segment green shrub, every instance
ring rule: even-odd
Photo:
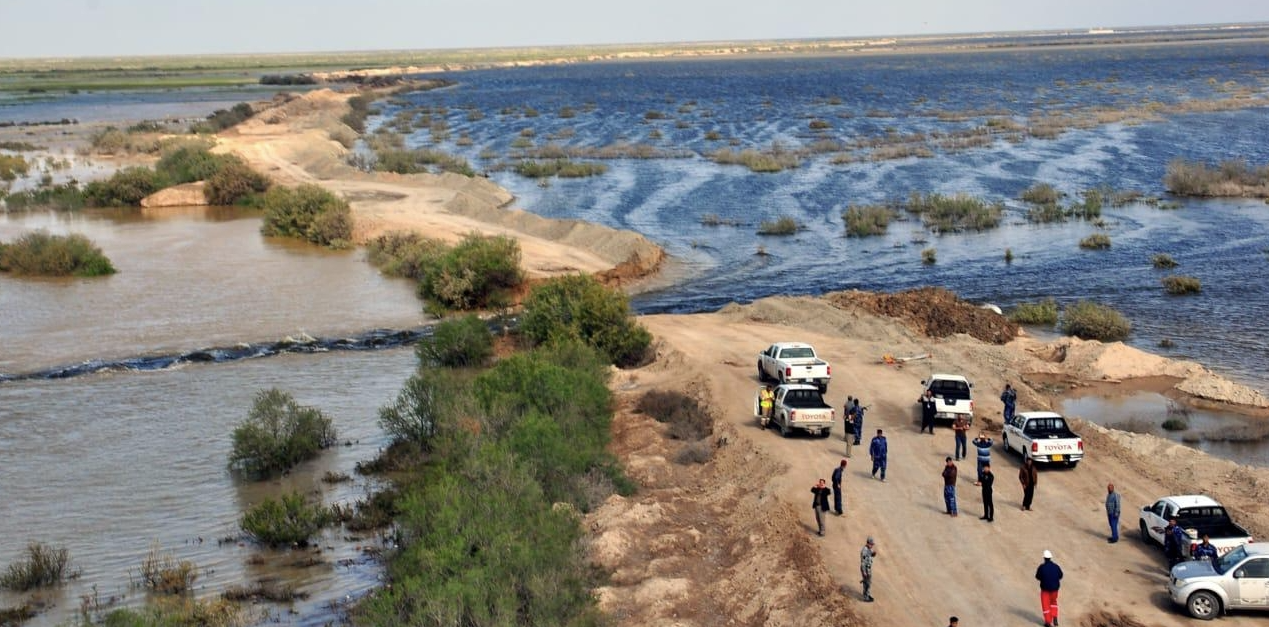
[[[1159,253],[1152,255],[1151,260],[1152,266],[1156,269],[1169,269],[1177,267],[1179,264],[1169,255],[1165,253]]]
[[[1163,287],[1168,294],[1177,295],[1192,294],[1201,292],[1201,282],[1197,277],[1173,275],[1165,277],[1161,280]]]
[[[1057,323],[1059,316],[1058,307],[1056,302],[1052,297],[1038,302],[1026,303],[1019,303],[1009,314],[1009,319],[1020,324],[1043,325],[1053,325]]]
[[[21,155],[12,155],[0,154],[0,181],[11,182],[21,176],[25,176],[29,170],[29,164]]]
[[[443,308],[465,310],[501,306],[507,302],[508,293],[523,283],[524,273],[520,266],[520,249],[517,240],[506,236],[487,237],[472,233],[435,260],[434,264],[425,269],[419,288],[420,296]]]
[[[1111,240],[1109,236],[1103,233],[1093,233],[1080,240],[1079,247],[1083,249],[1100,250],[1109,249],[1111,246]]]
[[[937,254],[935,248],[926,248],[921,251],[922,264],[927,265],[934,265],[937,261]]]
[[[289,469],[301,462],[316,457],[321,450],[333,444],[337,436],[331,420],[317,408],[298,405],[291,395],[274,387],[258,393],[246,420],[236,426],[233,432],[233,445],[229,460],[230,468],[252,477],[267,477]]]
[[[236,158],[221,161],[219,167],[207,178],[203,194],[210,205],[233,205],[253,195],[266,191],[270,185],[270,180],[264,175],[257,172]]]
[[[487,323],[473,313],[459,318],[442,321],[434,327],[432,335],[424,337],[417,345],[416,352],[422,364],[457,368],[476,367],[485,365],[493,356],[493,335]]]
[[[847,235],[851,237],[863,237],[886,234],[889,222],[895,218],[895,211],[886,205],[873,205],[855,206],[851,205],[844,213],[842,217],[846,224]]]
[[[1002,202],[991,203],[963,194],[948,197],[940,194],[930,194],[922,195],[915,192],[910,195],[907,211],[921,216],[926,227],[940,233],[967,230],[982,230],[994,228],[999,224],[1004,207]]]
[[[636,410],[651,417],[660,422],[669,424],[669,435],[675,439],[695,441],[713,434],[713,418],[705,407],[694,398],[677,391],[650,390],[642,395],[636,405]]]
[[[120,170],[104,181],[94,181],[87,184],[84,191],[88,203],[95,206],[139,206],[142,199],[168,186],[170,182],[153,170],[143,167],[132,167]]]
[[[794,218],[787,216],[782,216],[774,220],[765,220],[761,221],[758,229],[758,234],[763,235],[794,235],[799,229],[798,224]]]
[[[191,561],[178,559],[170,552],[164,552],[156,539],[152,544],[149,552],[140,565],[141,582],[147,587],[162,594],[183,594],[190,591],[198,575],[196,564]]]
[[[155,165],[155,171],[173,184],[182,184],[197,181],[207,180],[227,163],[241,161],[234,155],[216,155],[209,151],[211,144],[205,141],[188,141],[168,147]]]
[[[1028,221],[1042,224],[1047,223],[1064,222],[1068,217],[1068,213],[1066,209],[1055,203],[1044,203],[1029,208],[1026,215]]]
[[[9,244],[0,244],[0,270],[26,276],[68,276],[91,277],[113,274],[116,270],[104,254],[91,240],[80,234],[54,235],[42,230],[38,230],[23,235]]]
[[[346,201],[317,185],[303,184],[294,189],[281,186],[270,187],[262,196],[259,202],[265,213],[261,232],[266,235],[299,238],[321,245],[336,248],[343,248],[351,245],[352,229],[351,209]]]
[[[62,582],[66,576],[69,563],[69,553],[67,549],[38,542],[28,543],[25,558],[8,566],[5,572],[0,577],[0,587],[16,591],[25,591],[37,588],[54,586]]]
[[[727,148],[722,148],[710,154],[708,158],[719,164],[726,165],[744,165],[751,171],[757,173],[772,173],[798,167],[801,161],[796,153],[780,150],[760,151],[753,149],[746,149],[738,151]]]
[[[1189,429],[1189,423],[1187,418],[1183,417],[1168,417],[1161,425],[1164,430],[1171,431],[1183,431]]]
[[[388,275],[421,280],[428,267],[434,266],[449,248],[444,242],[407,231],[392,231],[376,237],[366,244],[367,258],[370,263]]]
[[[234,126],[248,119],[254,115],[254,110],[251,104],[243,102],[235,105],[229,109],[219,109],[210,114],[204,122],[197,123],[191,126],[190,131],[194,133],[203,134],[216,133]]]
[[[460,381],[447,371],[424,368],[408,380],[393,403],[379,409],[378,425],[397,442],[410,444],[419,451],[426,452],[433,450],[433,442],[440,430],[447,426],[461,389]]]
[[[556,176],[563,178],[581,178],[600,175],[606,172],[607,166],[599,163],[577,162],[566,159],[556,159],[552,160],[523,160],[516,164],[514,170],[517,174],[529,178],[545,178]]]
[[[1048,183],[1037,183],[1022,192],[1021,199],[1027,203],[1039,205],[1055,205],[1060,202],[1062,195],[1055,187]]]
[[[1071,214],[1082,219],[1089,220],[1094,220],[1100,217],[1103,204],[1103,196],[1100,190],[1093,189],[1084,191],[1082,195],[1083,199],[1081,203],[1072,204],[1070,211]]]
[[[258,542],[274,547],[289,546],[307,546],[310,539],[320,531],[330,520],[329,509],[319,504],[309,504],[300,492],[291,492],[282,496],[277,500],[268,498],[247,510],[240,520],[240,528]]]
[[[1121,313],[1107,306],[1089,301],[1080,301],[1065,308],[1062,314],[1060,327],[1063,333],[1086,339],[1105,341],[1120,341],[1126,338],[1131,330],[1131,324]]]
[[[91,618],[93,624],[99,624],[105,627],[171,627],[184,626],[233,627],[244,623],[244,611],[238,604],[224,600],[202,601],[182,595],[169,597],[149,598],[143,607],[113,609],[103,616]]]
[[[108,155],[123,154],[129,152],[129,146],[130,142],[127,133],[113,126],[108,126],[91,134],[89,140],[91,147],[98,153]]]
[[[593,277],[579,274],[552,279],[534,289],[525,301],[520,330],[523,335],[536,345],[561,339],[575,338],[599,350],[613,363],[620,367],[629,367],[640,363],[645,359],[651,340],[651,334],[632,318],[627,297],[621,292],[606,287]]]
[[[86,205],[85,193],[74,183],[64,183],[58,185],[42,187],[38,189],[10,193],[3,196],[4,206],[10,211],[23,211],[38,208],[46,208],[64,211],[72,211],[81,209]]]

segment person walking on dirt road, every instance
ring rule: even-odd
[[[866,408],[860,406],[860,399],[855,397],[850,411],[852,415],[854,431],[854,445],[861,445],[861,440],[864,421],[864,412]]]
[[[934,399],[932,390],[927,389],[924,394],[919,400],[921,407],[921,431],[923,434],[927,430],[932,435],[934,434],[935,418],[937,409],[936,400]]]
[[[943,493],[947,515],[954,517],[958,516],[956,496],[956,491],[957,469],[951,457],[945,459],[945,466],[942,472],[942,476],[944,484]]]
[[[861,549],[860,556],[860,567],[862,591],[862,600],[866,602],[873,602],[874,600],[870,593],[872,581],[873,561],[877,554],[873,537],[869,536],[866,541],[865,546]]]
[[[1108,519],[1108,523],[1110,528],[1110,535],[1107,539],[1108,543],[1117,543],[1119,539],[1119,521],[1121,510],[1121,505],[1120,496],[1115,490],[1114,484],[1110,483],[1107,487],[1107,496],[1105,502],[1105,507]]]
[[[982,478],[980,482],[984,514],[980,519],[989,522],[994,522],[994,507],[993,496],[994,474],[991,469],[990,463],[983,466]]]
[[[839,466],[833,472],[831,476],[832,488],[834,500],[834,512],[839,516],[843,515],[842,485],[843,475],[848,463],[846,459],[842,459]]]
[[[888,445],[882,429],[877,429],[875,437],[870,441],[869,452],[870,458],[872,462],[872,477],[877,478],[878,471],[880,471],[880,480],[885,482],[888,451]]]
[[[1003,415],[1005,424],[1012,421],[1015,413],[1017,394],[1010,384],[1006,384],[1000,398],[1004,406]]]
[[[1043,552],[1043,561],[1036,571],[1035,577],[1040,583],[1040,596],[1044,623],[1045,627],[1058,627],[1058,594],[1063,573],[1059,565],[1052,561],[1053,555],[1048,549]]]
[[[830,493],[830,489],[826,486],[825,480],[821,478],[811,489],[813,496],[813,500],[812,505],[818,529],[817,533],[820,537],[824,535],[824,519],[829,508],[829,504],[828,497]]]
[[[1023,490],[1023,499],[1021,509],[1024,511],[1030,511],[1034,496],[1034,492],[1038,481],[1038,475],[1037,470],[1032,459],[1028,457],[1025,460],[1019,472],[1019,480]]]
[[[848,395],[844,408],[844,426],[843,435],[846,446],[846,457],[851,457],[851,452],[852,442],[855,438],[854,417],[852,409],[854,398]]]
[[[963,415],[958,415],[954,421],[952,428],[954,432],[955,442],[955,449],[954,456],[956,461],[960,461],[967,456],[967,432],[970,426],[969,421],[965,419]]]

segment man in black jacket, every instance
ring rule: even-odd
[[[825,480],[821,478],[811,489],[813,496],[813,508],[818,529],[818,535],[824,536],[824,518],[829,508],[829,503],[828,498],[831,491],[826,485]]]
[[[1044,561],[1037,569],[1035,576],[1040,583],[1040,596],[1045,627],[1058,627],[1058,593],[1063,575],[1061,568],[1052,560],[1053,556],[1049,550],[1044,550],[1043,556]]]
[[[990,464],[985,464],[982,469],[981,490],[984,512],[980,519],[989,522],[994,521],[994,512],[993,493],[994,475],[992,472]]]
[[[927,389],[924,394],[919,400],[921,407],[921,432],[924,433],[927,429],[932,436],[934,432],[936,409],[936,403],[931,390]]]

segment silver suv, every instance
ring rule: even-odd
[[[1192,617],[1203,620],[1211,620],[1229,610],[1246,609],[1269,610],[1269,544],[1245,544],[1230,551],[1213,562],[1204,559],[1183,562],[1173,567],[1168,585],[1169,596],[1176,603],[1185,606]]]

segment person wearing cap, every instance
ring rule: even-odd
[[[1044,622],[1045,627],[1058,627],[1058,594],[1063,573],[1059,565],[1054,562],[1052,553],[1048,550],[1043,550],[1043,563],[1037,568],[1035,578],[1040,582],[1040,597]]]
[[[947,514],[955,518],[958,514],[956,496],[956,483],[958,470],[953,461],[953,457],[945,457],[945,466],[942,472],[942,476],[944,484],[943,492]]]
[[[1110,535],[1107,539],[1107,543],[1117,543],[1119,539],[1119,520],[1121,509],[1120,495],[1115,490],[1114,484],[1110,483],[1107,487],[1107,495],[1105,503],[1105,507],[1108,518],[1108,522],[1110,529]]]
[[[840,516],[844,513],[843,509],[842,488],[843,475],[848,463],[846,459],[841,459],[839,465],[832,473],[831,478],[834,501],[834,510],[836,515]]]
[[[813,496],[813,502],[812,504],[818,529],[817,534],[823,537],[824,533],[824,518],[829,508],[829,504],[828,497],[830,493],[830,489],[826,486],[825,480],[821,478],[811,489]]]
[[[863,597],[863,601],[868,602],[875,601],[870,593],[871,587],[873,560],[877,554],[873,537],[867,537],[865,546],[861,549],[860,556],[860,568]]]

